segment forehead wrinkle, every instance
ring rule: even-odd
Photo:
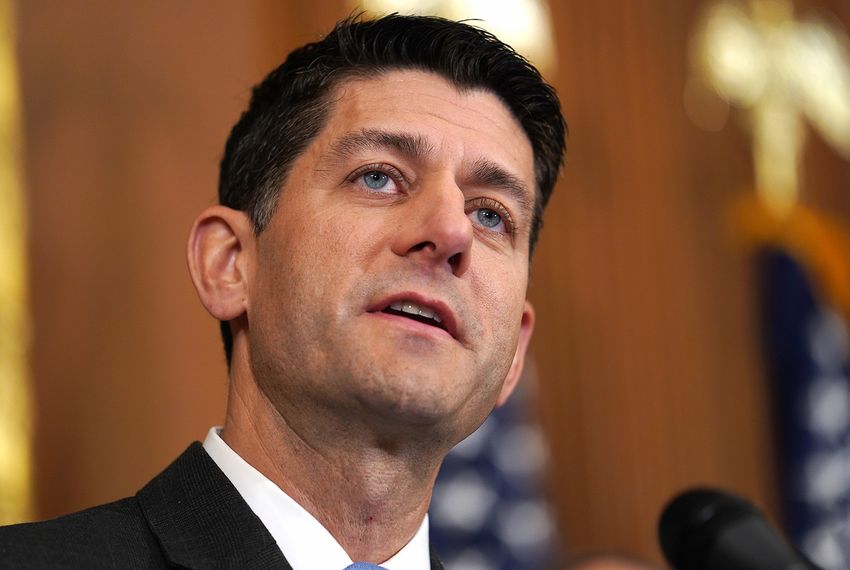
[[[362,130],[346,134],[339,138],[331,145],[330,154],[339,159],[343,159],[363,151],[370,151],[391,150],[409,158],[420,160],[433,152],[433,147],[422,135],[376,129],[362,129]]]
[[[534,208],[533,199],[530,188],[518,177],[512,174],[499,165],[487,159],[482,158],[475,160],[470,173],[470,182],[474,184],[493,187],[503,190],[512,198],[526,217],[530,218]]]

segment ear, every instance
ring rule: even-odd
[[[525,301],[521,322],[517,347],[511,366],[501,389],[496,403],[496,407],[503,405],[514,390],[521,376],[523,370],[526,351],[533,332],[535,317],[534,310],[530,302]]]
[[[247,310],[249,257],[253,247],[253,229],[248,217],[244,212],[217,205],[208,208],[201,213],[193,225],[187,244],[187,260],[192,281],[202,304],[212,316],[221,321],[229,321],[242,315]]]

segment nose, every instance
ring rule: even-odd
[[[397,255],[416,259],[433,266],[445,266],[456,276],[461,277],[469,268],[473,234],[472,224],[465,211],[465,202],[463,193],[453,182],[441,181],[430,185],[419,189],[404,206],[404,212],[398,233],[394,236],[392,249]]]

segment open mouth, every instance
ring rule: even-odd
[[[420,305],[411,301],[395,301],[380,312],[404,317],[445,330],[447,329],[440,316],[431,308]]]

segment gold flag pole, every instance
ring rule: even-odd
[[[716,130],[718,125],[705,125],[697,101],[705,101],[714,97],[743,111],[744,125],[752,137],[755,187],[754,197],[739,204],[734,213],[736,229],[750,244],[759,247],[769,244],[780,245],[792,252],[814,272],[820,290],[836,305],[850,315],[850,238],[837,222],[800,204],[801,169],[808,124],[839,154],[850,160],[850,53],[847,36],[835,19],[820,15],[796,18],[791,0],[720,0],[707,5],[692,47],[692,60],[697,76],[688,84],[712,92],[694,97],[694,89],[686,90],[686,109],[695,123]]]
[[[31,459],[30,441],[32,420],[28,381],[27,351],[29,343],[27,301],[26,224],[21,167],[22,141],[19,119],[20,115],[17,69],[14,48],[14,28],[15,16],[11,0],[0,0],[0,205],[0,319],[0,525],[30,520],[32,516]]]

